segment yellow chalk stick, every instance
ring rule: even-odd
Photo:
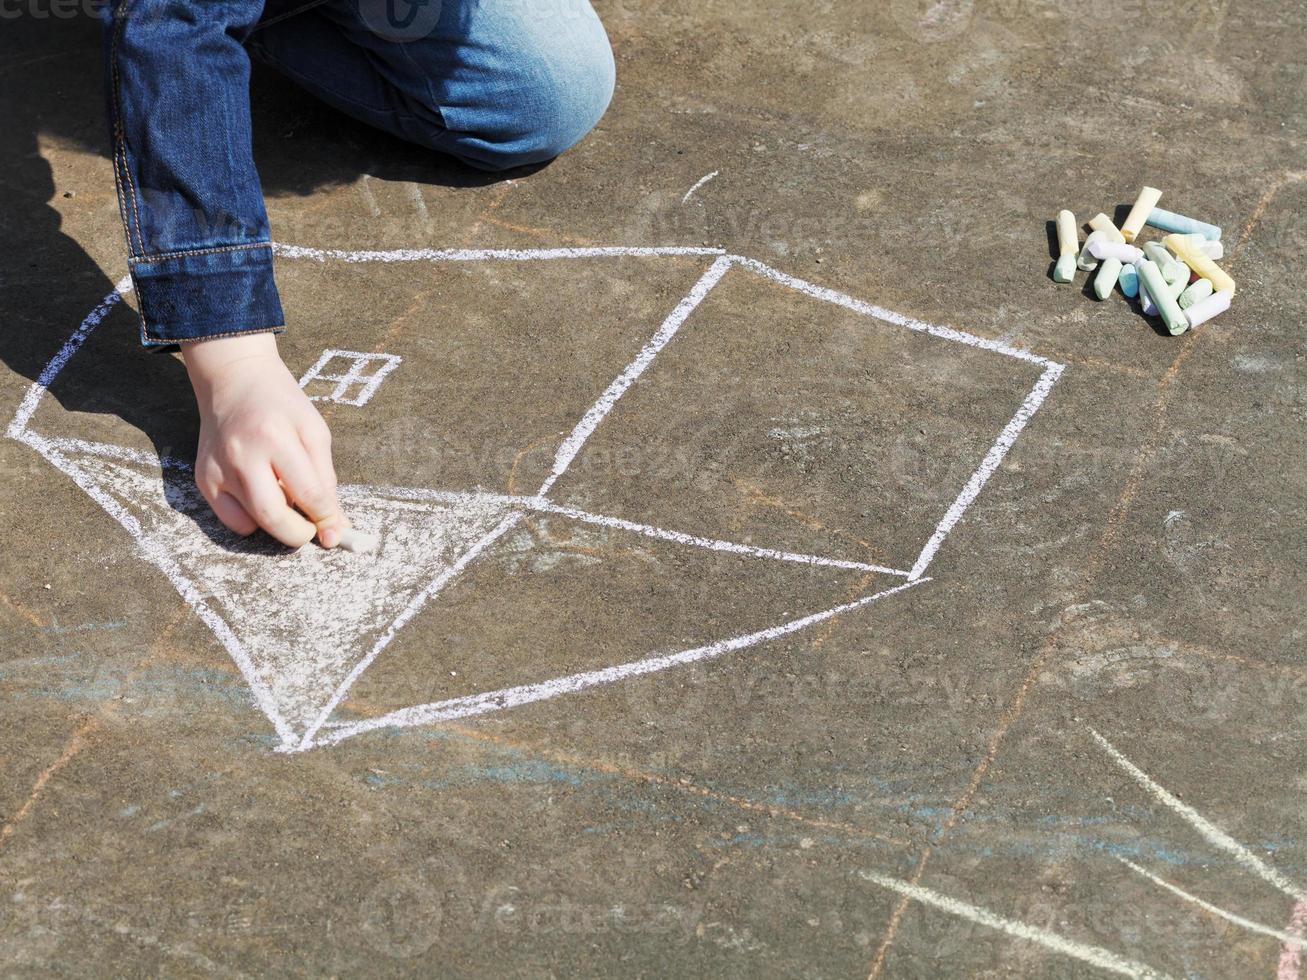
[[[1211,281],[1215,290],[1234,292],[1236,288],[1235,281],[1199,248],[1193,240],[1187,235],[1175,233],[1165,236],[1163,243],[1199,276]]]
[[[1127,241],[1121,232],[1104,213],[1099,213],[1089,220],[1088,224],[1091,229],[1102,232],[1105,240],[1118,243],[1123,243]]]
[[[1140,232],[1161,196],[1162,191],[1145,185],[1140,192],[1120,230],[1126,242],[1133,242]]]
[[[1057,216],[1056,225],[1059,248],[1059,255],[1074,255],[1078,253],[1080,247],[1074,214],[1070,210],[1062,209]]]
[[[1059,248],[1059,257],[1055,265],[1053,280],[1063,283],[1072,281],[1076,266],[1079,248],[1078,234],[1074,215],[1071,211],[1064,209],[1057,214],[1056,225]]]

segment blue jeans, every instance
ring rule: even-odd
[[[334,107],[370,125],[483,170],[496,171],[550,160],[580,140],[604,114],[614,89],[614,63],[607,37],[588,0],[268,0],[217,0],[112,0],[106,9],[106,60],[116,182],[140,311],[143,344],[154,345],[280,329],[284,319],[273,275],[270,232],[250,142],[249,55],[259,57]]]

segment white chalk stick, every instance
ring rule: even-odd
[[[353,553],[367,553],[376,550],[379,544],[378,538],[374,535],[351,528],[342,532],[338,547]]]
[[[1233,294],[1232,290],[1220,290],[1208,297],[1190,306],[1184,313],[1190,327],[1195,327],[1228,310]]]
[[[1142,259],[1144,254],[1140,248],[1130,245],[1103,240],[1095,240],[1090,243],[1089,247],[1092,254],[1100,260],[1111,258],[1117,259],[1124,264],[1132,264]]]
[[[1102,231],[1096,230],[1090,233],[1086,240],[1077,260],[1077,267],[1083,271],[1091,271],[1097,268],[1099,262],[1093,255],[1091,247],[1094,242],[1102,241],[1107,238]]]
[[[1185,236],[1195,247],[1209,258],[1215,261],[1223,259],[1224,254],[1223,243],[1219,240],[1211,240],[1200,234],[1194,233]]]
[[[1138,293],[1138,297],[1143,314],[1150,317],[1159,315],[1159,311],[1148,290],[1144,284],[1141,277]],[[1142,259],[1140,263],[1135,263],[1135,267],[1137,271],[1142,263]]]

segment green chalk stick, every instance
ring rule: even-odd
[[[1188,329],[1189,325],[1184,313],[1180,308],[1157,264],[1151,260],[1146,260],[1137,265],[1141,288],[1146,289],[1171,335],[1178,335]]]
[[[1122,262],[1115,258],[1107,258],[1102,260],[1094,278],[1093,289],[1096,296],[1099,300],[1106,299],[1116,285],[1122,268]]]
[[[1214,288],[1210,280],[1204,278],[1200,278],[1188,285],[1178,298],[1178,304],[1182,310],[1187,310],[1196,303],[1212,295]]]

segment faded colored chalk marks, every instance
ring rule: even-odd
[[[1290,939],[1284,943],[1277,967],[1277,980],[1299,980],[1300,968],[1304,939],[1307,935],[1307,900],[1297,902],[1294,907],[1289,925],[1285,931],[1289,934]]]
[[[1159,887],[1196,906],[1207,912],[1248,931],[1280,939],[1286,944],[1300,945],[1301,938],[1290,935],[1287,931],[1275,929],[1233,913],[1207,902],[1150,872],[1146,869],[1124,858],[1117,858],[1122,864]]]
[[[1297,901],[1307,901],[1307,892],[1294,883],[1192,807],[1182,802],[1150,777],[1121,753],[1102,735],[1090,728],[1089,733],[1101,749],[1151,797],[1174,812],[1213,846],[1232,855],[1237,862],[1248,871]]]

